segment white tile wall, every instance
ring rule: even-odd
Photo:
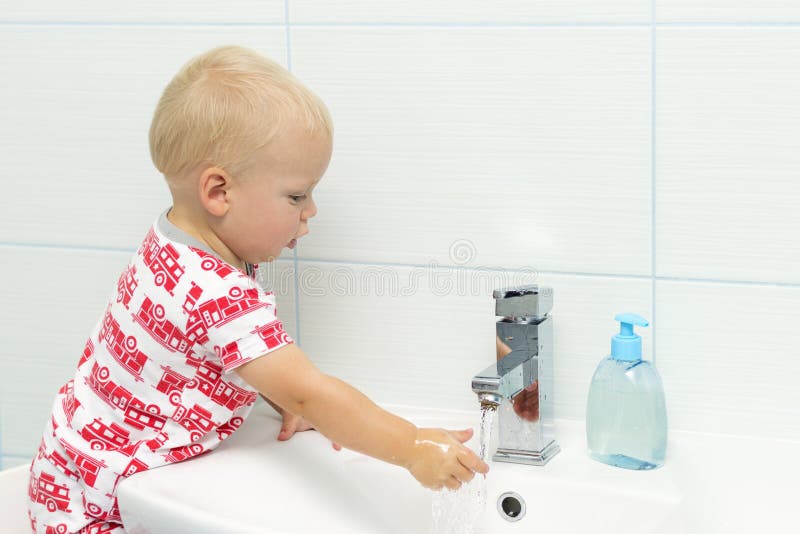
[[[800,247],[796,231],[800,226],[800,190],[798,186],[800,115],[800,78],[797,67],[800,63],[800,26],[791,28],[662,28],[658,29],[657,120],[658,147],[656,177],[657,274],[663,276],[800,283]]]
[[[693,0],[655,0],[655,11],[658,22],[752,23],[758,23],[769,22],[773,23],[800,22],[800,3],[794,0],[704,0],[700,2]]]
[[[799,278],[797,148],[800,126],[797,106],[800,8],[796,2],[579,0],[564,2],[312,2],[308,0],[169,3],[5,2],[0,7],[0,151],[4,165],[5,204],[0,212],[0,295],[7,304],[0,331],[6,343],[0,353],[0,441],[6,465],[24,462],[35,446],[55,389],[67,376],[122,264],[170,198],[147,155],[147,129],[158,94],[183,61],[212,46],[231,42],[251,46],[288,65],[329,102],[337,127],[336,150],[330,171],[318,190],[319,214],[298,250],[303,273],[356,275],[388,269],[406,277],[433,261],[458,282],[482,281],[483,292],[442,295],[425,283],[408,296],[345,295],[329,284],[313,295],[293,286],[293,257],[276,265],[281,319],[322,368],[349,380],[379,400],[469,408],[469,377],[492,357],[491,286],[505,284],[488,276],[498,268],[518,268],[555,288],[557,414],[582,419],[588,383],[597,361],[606,354],[616,311],[636,311],[654,320],[645,332],[645,354],[654,354],[665,379],[672,428],[800,439],[796,358]],[[55,317],[54,324],[42,333],[37,323]]]
[[[290,0],[290,23],[437,23],[442,24],[467,23],[471,24],[582,23],[618,23],[649,22],[651,17],[651,3],[638,0],[605,0],[601,2],[593,0],[539,0],[535,2],[528,0],[498,0],[491,2],[476,0],[427,1],[423,0],[389,0],[378,2],[367,0],[349,0],[334,2],[322,2],[315,0]]]
[[[797,326],[800,315],[800,287],[787,287],[659,281],[656,294],[659,326],[657,341],[658,362],[665,384],[670,422],[673,427],[709,432],[764,435],[800,440],[800,410],[798,406],[798,393],[800,330]]]
[[[0,459],[0,469],[9,469],[21,465],[28,465],[31,463],[32,455],[21,456],[7,455],[3,455]]]
[[[0,101],[15,104],[4,109],[4,126],[0,131],[0,146],[11,155],[4,168],[8,174],[19,178],[6,181],[7,195],[27,202],[9,202],[0,213],[0,242],[74,245],[78,246],[133,249],[138,246],[145,229],[171,201],[163,179],[150,162],[148,143],[149,124],[160,94],[180,66],[192,56],[215,46],[237,42],[256,49],[286,64],[286,31],[282,28],[80,26],[70,25],[58,27],[29,25],[3,27],[0,33],[0,59],[7,74],[0,88]]]
[[[650,274],[650,29],[611,29],[405,28],[313,28],[292,29],[292,63],[294,72],[314,86],[329,103],[337,122],[336,154],[327,178],[319,185],[319,211],[311,233],[299,251],[302,258],[421,264],[432,262],[473,266],[525,267],[541,270]],[[467,256],[457,261],[451,254],[452,245],[466,240]]]
[[[285,20],[285,0],[231,0],[224,3],[212,0],[142,0],[135,2],[128,2],[124,0],[86,0],[67,2],[56,0],[28,0],[24,2],[14,2],[10,0],[3,0],[0,4],[0,14],[5,19],[15,21],[27,21],[84,22],[91,21],[147,24],[157,22],[165,22],[181,24],[190,23],[262,23],[283,24]]]

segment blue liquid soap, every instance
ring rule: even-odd
[[[621,322],[621,333],[612,338],[612,351],[610,356],[600,362],[591,382],[587,406],[586,423],[587,443],[590,456],[597,461],[623,468],[637,470],[648,470],[662,466],[665,462],[667,438],[667,420],[665,398],[661,379],[655,367],[649,362],[641,359],[641,337],[633,333],[633,325],[648,326],[647,320],[633,314],[621,314],[614,318]]]

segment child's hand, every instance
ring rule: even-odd
[[[436,490],[441,489],[445,487],[452,490],[458,489],[462,483],[471,481],[475,473],[488,473],[489,467],[474,452],[462,444],[471,438],[473,434],[472,429],[457,431],[450,431],[442,429],[422,428],[417,431],[410,462],[407,467],[413,476],[425,487]]]
[[[291,438],[296,432],[310,430],[314,430],[313,426],[303,418],[285,410],[273,402],[267,397],[260,393],[261,398],[263,399],[282,416],[282,426],[277,438],[280,441],[285,441]],[[338,451],[342,448],[338,443],[331,442],[334,449]]]
[[[280,412],[283,419],[281,429],[277,438],[280,441],[285,441],[289,439],[297,432],[310,430],[314,430],[314,426],[302,417],[281,409]],[[331,442],[334,449],[338,451],[342,448],[338,443]]]

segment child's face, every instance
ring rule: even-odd
[[[316,214],[317,209],[312,196],[313,190],[325,172],[331,157],[332,144],[325,134],[311,136],[306,133],[287,133],[280,136],[254,157],[243,180],[239,181],[236,202],[229,214],[224,238],[226,246],[240,259],[252,263],[271,261],[279,256],[284,247],[294,248],[297,239],[308,233],[308,220]]]

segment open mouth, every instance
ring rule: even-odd
[[[292,239],[286,246],[290,249],[294,249],[297,243],[297,241],[296,239]]]

